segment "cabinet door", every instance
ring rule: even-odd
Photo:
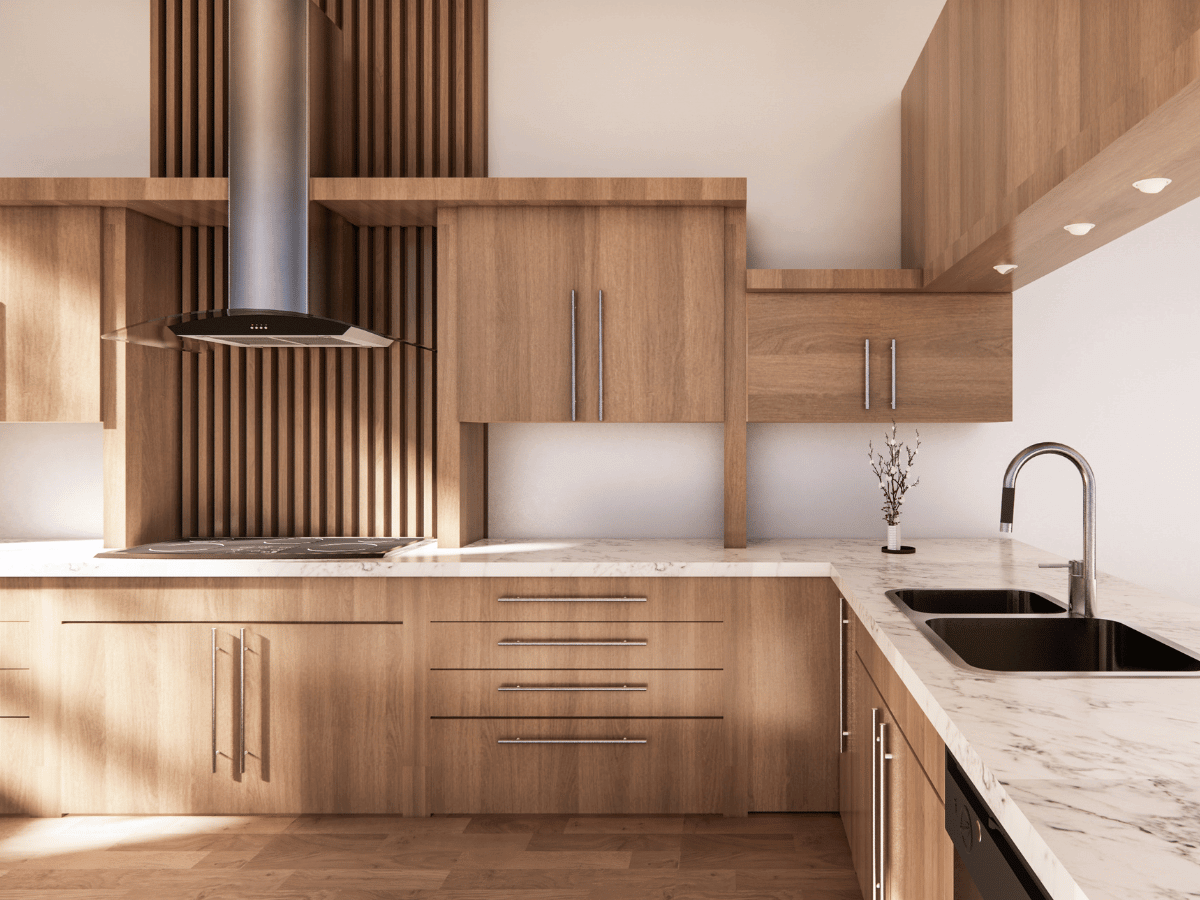
[[[400,624],[339,624],[245,625],[245,732],[246,768],[237,811],[251,813],[399,813],[402,808],[402,783],[405,775],[400,736],[396,733],[403,690]]]
[[[584,380],[585,421],[596,421],[602,398],[604,422],[718,422],[724,419],[724,216],[720,208],[602,208],[589,211],[596,219],[594,238],[589,234],[591,254],[587,314],[603,320],[602,343],[599,324],[587,323],[588,343],[594,337],[603,354]],[[602,318],[598,307],[600,290],[604,292]]]
[[[875,295],[845,294],[760,294],[748,298],[748,418],[755,422],[829,422],[886,420],[882,403],[882,345],[875,336],[879,330],[879,302]],[[871,399],[871,409],[866,409],[865,392],[868,377],[866,361],[867,340],[870,340],[872,384],[876,389]]]
[[[872,710],[883,708],[883,702],[860,660],[852,652],[847,661],[848,678],[847,689],[847,727],[846,750],[842,757],[843,783],[841,810],[856,872],[864,898],[875,897],[871,883],[877,839],[875,811],[876,787],[874,783],[874,739]]]
[[[77,814],[198,813],[379,813],[400,811],[403,768],[395,727],[402,690],[399,625],[329,624],[277,625],[126,623],[75,623],[63,625],[63,703],[64,811]]]
[[[574,289],[579,303],[583,302],[584,212],[580,209],[520,208],[460,209],[458,229],[459,385],[459,419],[470,422],[504,422],[571,421],[571,294]]]
[[[875,383],[887,391],[880,404],[895,420],[957,422],[1012,421],[1012,295],[943,295],[899,295],[882,304],[880,343],[888,354],[888,368]],[[895,411],[891,409],[890,341],[896,343],[895,380]]]
[[[752,296],[748,302],[748,380],[750,421],[770,422],[966,422],[1011,420],[1012,372],[1011,295],[863,294],[773,294]],[[896,346],[893,378],[892,341]]]
[[[69,623],[62,626],[61,711],[64,812],[74,814],[213,813],[227,811],[234,804],[238,646],[229,629],[195,624]]]

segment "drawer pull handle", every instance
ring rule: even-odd
[[[500,597],[497,602],[511,602],[515,603],[536,602],[566,603],[583,602],[608,603],[643,602],[647,602],[646,598],[625,597],[617,598],[567,597],[557,598]]]
[[[625,738],[617,739],[518,739],[506,739],[498,740],[497,744],[609,744],[622,745],[645,744],[649,742],[645,739],[631,739]]]
[[[633,641],[626,640],[622,641],[499,641],[496,646],[507,647],[642,647],[647,646],[647,641]]]
[[[501,692],[644,692],[649,689],[644,685],[600,686],[538,686],[502,685],[497,690]]]

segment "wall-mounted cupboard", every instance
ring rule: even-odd
[[[754,293],[748,296],[748,420],[755,422],[966,422],[1009,421],[1012,417],[1012,303],[1010,294],[966,294]]]

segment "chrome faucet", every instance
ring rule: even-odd
[[[1068,564],[1040,564],[1041,569],[1067,567],[1069,571],[1069,615],[1092,618],[1096,616],[1096,486],[1094,472],[1083,456],[1073,449],[1061,443],[1045,442],[1032,445],[1019,452],[1009,464],[1004,475],[1000,529],[1002,533],[1011,533],[1015,498],[1016,477],[1024,464],[1034,457],[1046,454],[1060,455],[1070,460],[1079,471],[1083,482],[1083,560],[1071,560]]]

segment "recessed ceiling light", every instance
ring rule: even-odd
[[[1152,194],[1156,194],[1162,191],[1165,187],[1171,183],[1171,179],[1162,177],[1144,179],[1134,182],[1132,186],[1143,193]]]
[[[1074,223],[1064,226],[1064,229],[1071,234],[1079,236],[1086,235],[1095,227],[1094,223]]]
[[[993,267],[996,271],[1002,275],[1006,275],[1017,269],[1019,267],[1014,264],[1000,264]]]

